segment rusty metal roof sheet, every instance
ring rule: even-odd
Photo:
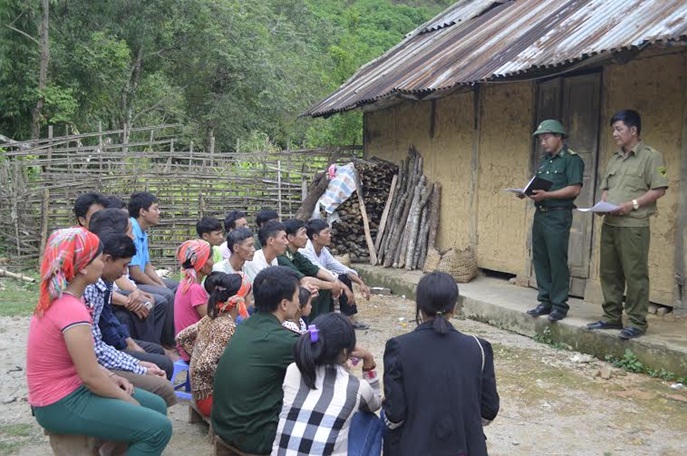
[[[513,77],[538,69],[554,68],[612,52],[628,49],[640,49],[651,44],[687,41],[687,2],[682,0],[461,0],[445,12],[418,28],[385,54],[362,67],[336,91],[309,109],[302,115],[326,116],[399,96],[420,98],[462,85]]]

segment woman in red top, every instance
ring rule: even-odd
[[[27,351],[27,377],[29,402],[39,424],[52,433],[88,435],[101,439],[129,443],[127,455],[160,455],[171,438],[172,426],[166,415],[166,406],[163,399],[151,393],[136,389],[126,380],[102,368],[96,359],[91,331],[92,320],[87,308],[81,300],[85,287],[96,282],[100,277],[103,267],[99,237],[80,227],[56,230],[48,239],[41,267],[41,280],[39,301],[30,324]]]

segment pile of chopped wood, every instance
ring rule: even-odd
[[[377,235],[379,225],[390,190],[389,184],[398,172],[398,167],[390,162],[373,158],[369,160],[355,160],[354,164],[362,189],[362,198],[360,198],[357,191],[338,207],[337,212],[339,219],[332,224],[332,245],[330,249],[333,254],[349,254],[352,262],[370,262],[370,253],[368,246]],[[366,240],[365,225],[364,217],[366,217],[369,229],[369,241]],[[361,208],[361,201],[364,202],[365,216]]]
[[[434,247],[439,220],[440,198],[441,191],[439,183],[429,183],[423,173],[423,159],[412,146],[406,159],[402,164],[398,178],[390,190],[390,195],[376,240],[377,264],[387,267],[404,268],[408,270],[422,269],[429,249]]]
[[[332,223],[332,239],[331,252],[336,255],[349,254],[352,262],[368,262],[386,267],[405,268],[409,270],[422,269],[428,254],[434,247],[439,220],[440,199],[441,189],[438,183],[429,183],[423,172],[423,159],[412,146],[407,157],[402,163],[400,168],[390,162],[374,158],[370,160],[355,160],[354,164],[362,189],[362,196],[355,192],[335,210],[340,219]],[[328,180],[324,174],[318,174],[314,179],[307,196],[297,214],[298,219],[308,220],[320,196],[324,193]],[[326,218],[327,214],[321,213],[322,218]]]

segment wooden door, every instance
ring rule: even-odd
[[[598,150],[598,136],[601,78],[600,73],[552,79],[539,83],[538,88],[536,125],[546,119],[559,119],[569,132],[568,143],[571,149],[581,156],[585,164],[583,188],[575,203],[579,207],[588,207],[594,204]],[[573,211],[573,221],[570,234],[568,257],[571,274],[570,295],[583,297],[589,272],[592,244],[593,215]],[[536,170],[541,154],[538,143],[533,141],[532,170]],[[533,267],[531,285],[536,286]]]
[[[585,164],[583,187],[575,202],[578,207],[591,207],[594,203],[598,150],[600,93],[601,75],[596,73],[586,75],[564,78],[562,86],[563,90],[563,100],[562,119],[563,123],[569,130],[569,147],[582,158]],[[573,220],[570,235],[568,258],[571,275],[571,295],[583,297],[587,278],[589,277],[589,270],[592,246],[593,215],[573,210]]]

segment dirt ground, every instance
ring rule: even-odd
[[[480,323],[455,318],[453,323],[459,330],[485,338],[491,342],[495,352],[497,383],[501,399],[501,410],[496,420],[485,429],[490,455],[651,455],[682,456],[687,454],[687,390],[672,389],[669,383],[641,375],[627,373],[611,367],[606,363],[575,352],[555,349],[527,338]],[[25,371],[25,347],[29,317],[1,317],[0,326],[0,454],[41,455],[51,454],[47,439],[31,415],[26,399]],[[389,338],[414,329],[414,302],[395,296],[375,296],[370,302],[359,302],[360,319],[372,325],[370,330],[358,332],[359,342],[372,350],[380,367],[385,341]],[[188,406],[182,402],[169,410],[174,426],[174,436],[164,454],[172,456],[191,454],[202,456],[213,454],[205,424],[188,424]]]

